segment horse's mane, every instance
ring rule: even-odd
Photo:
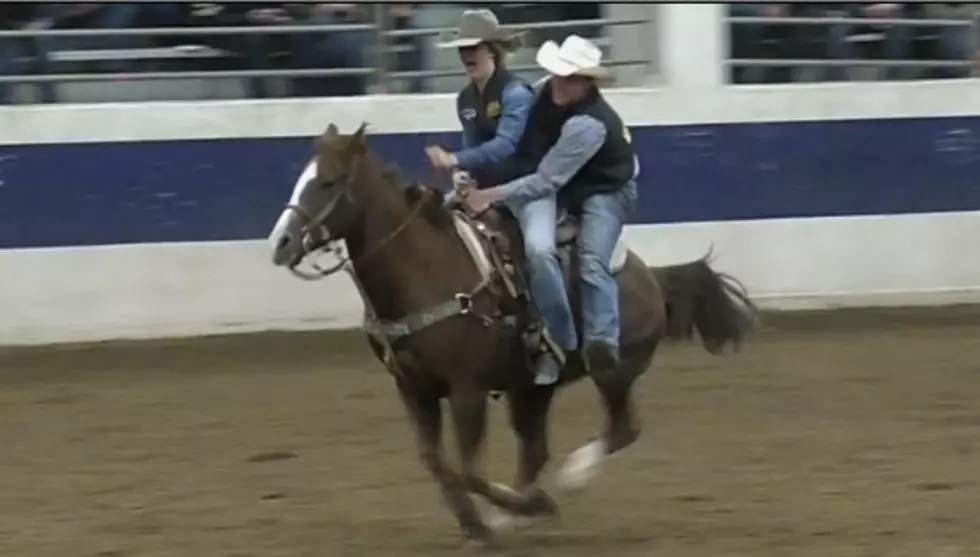
[[[376,164],[380,167],[380,176],[400,189],[410,207],[414,207],[421,203],[420,215],[430,224],[442,231],[453,231],[455,225],[451,213],[443,207],[444,195],[442,191],[414,181],[406,185],[407,179],[399,166],[393,162],[387,162],[376,160],[371,163]]]

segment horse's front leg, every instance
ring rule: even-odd
[[[517,437],[518,447],[517,470],[514,487],[526,498],[525,504],[516,512],[494,514],[490,520],[496,530],[511,526],[515,516],[524,518],[557,516],[559,512],[558,504],[539,486],[540,475],[549,459],[547,431],[547,418],[554,392],[553,388],[540,387],[507,392],[511,428]]]
[[[439,397],[427,392],[420,392],[406,384],[404,380],[398,380],[399,393],[414,423],[421,459],[423,463],[439,484],[445,501],[457,519],[463,535],[466,539],[482,544],[489,544],[492,540],[492,532],[483,522],[475,505],[467,492],[467,482],[446,463],[442,442],[442,430],[440,401]]]
[[[539,485],[540,476],[550,457],[547,432],[548,416],[555,389],[547,387],[535,387],[508,392],[510,423],[517,437],[518,443],[518,455],[516,488],[531,499],[527,514],[533,516],[550,516],[559,514],[557,505]]]
[[[488,481],[482,470],[482,453],[486,437],[487,395],[481,389],[465,388],[458,388],[451,393],[449,398],[462,465],[462,473],[469,489],[473,492],[482,496],[495,505],[511,513],[522,515],[533,514],[535,501],[526,495],[504,484]]]

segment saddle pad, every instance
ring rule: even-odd
[[[491,262],[478,235],[479,233],[466,221],[453,211],[453,220],[459,235],[474,261],[480,273],[483,280],[487,280],[493,273],[493,267]]]
[[[617,241],[610,259],[610,269],[612,274],[616,274],[624,268],[628,259],[629,249],[621,237]]]

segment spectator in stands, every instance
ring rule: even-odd
[[[349,68],[353,69],[369,67],[365,54],[375,41],[372,33],[363,31],[334,30],[291,35],[292,53],[297,68]],[[292,96],[306,97],[317,96],[324,97],[360,95],[366,93],[367,78],[363,75],[292,78]],[[310,5],[304,16],[296,18],[296,24],[319,25],[364,23],[370,20],[369,5],[350,3],[319,3]]]
[[[739,24],[733,26],[731,37],[732,58],[831,60],[860,60],[872,58],[882,58],[888,60],[908,60],[913,58],[912,40],[914,33],[911,27],[906,25],[847,23],[830,23],[826,25],[790,24]],[[909,19],[919,17],[920,4],[881,3],[740,3],[728,5],[729,16],[785,18]],[[807,80],[827,81],[848,80],[851,72],[844,65],[829,65],[813,68],[793,68],[787,65],[780,67],[734,67],[732,80],[737,83],[768,83]],[[892,67],[884,69],[885,79],[908,79],[916,76],[916,70],[906,67]]]
[[[906,25],[870,24],[847,24],[831,24],[828,48],[831,58],[840,59],[853,59],[882,58],[888,60],[911,60],[911,45],[912,29]],[[911,19],[916,16],[917,6],[911,4],[891,3],[867,3],[863,4],[841,4],[840,8],[829,11],[828,15],[839,17],[882,19]],[[912,78],[915,72],[908,67],[887,67],[884,72],[885,78],[891,80]],[[832,72],[831,79],[846,79],[845,75],[839,72]]]
[[[188,27],[228,27],[273,26],[292,23],[293,19],[281,3],[224,3],[199,2],[180,5],[182,12],[180,18]],[[281,35],[249,33],[245,34],[202,36],[194,36],[193,41],[218,49],[237,53],[243,57],[233,62],[237,69],[256,70],[275,69],[278,60],[273,53],[282,50],[288,50],[288,40]],[[265,78],[252,78],[247,80],[250,96],[258,98],[269,97]]]
[[[945,27],[938,30],[938,58],[944,60],[971,60],[976,56],[975,47],[971,38],[971,27]],[[976,20],[980,13],[980,4],[974,3],[924,3],[922,8],[924,19],[971,20]],[[963,68],[940,68],[930,72],[931,77],[942,78],[964,78],[972,75],[969,67]]]
[[[135,27],[142,6],[137,3],[97,3],[59,3],[47,4],[39,3],[39,9],[50,22],[52,29],[125,29]],[[58,51],[69,50],[120,50],[144,46],[148,41],[146,37],[104,35],[93,37],[55,37],[47,40],[49,49]],[[129,64],[125,61],[105,60],[95,63],[97,68],[107,71],[129,71]],[[78,68],[78,63],[59,63],[67,72]]]
[[[420,35],[395,37],[391,42],[392,46],[397,49],[394,55],[394,63],[391,69],[397,72],[422,71],[425,63],[423,55],[424,47],[424,38]],[[420,4],[412,3],[395,3],[389,5],[387,15],[390,29],[397,30],[410,29],[414,27],[414,19]],[[407,91],[411,93],[422,93],[425,89],[425,82],[423,78],[407,78]]]
[[[790,50],[786,43],[792,30],[789,26],[776,24],[741,23],[732,26],[730,37],[730,58],[735,59],[787,59]],[[735,83],[772,83],[793,81],[789,75],[793,69],[789,67],[761,66],[752,65],[746,66],[735,65],[732,69],[731,80]],[[784,3],[734,3],[727,6],[729,17],[750,17],[781,18],[789,16],[789,6]]]
[[[365,66],[363,53],[369,46],[371,37],[362,32],[341,31],[279,34],[275,33],[275,27],[282,25],[305,25],[355,23],[364,20],[363,6],[356,4],[323,3],[317,4],[273,3],[195,3],[186,5],[186,21],[191,26],[266,26],[270,32],[261,34],[225,35],[202,38],[208,46],[243,54],[245,69],[264,70],[291,67],[300,69],[321,68],[360,68]],[[365,90],[364,76],[327,76],[289,78],[293,96],[334,96],[363,94]],[[266,78],[253,78],[248,81],[251,96],[261,98],[269,97]]]
[[[49,73],[48,42],[44,38],[0,39],[0,76]],[[40,30],[50,28],[53,22],[33,4],[9,2],[1,2],[0,7],[0,30]],[[52,103],[57,100],[52,83],[39,83],[38,87],[42,103]],[[0,104],[9,104],[13,99],[13,88],[10,84],[0,82]]]

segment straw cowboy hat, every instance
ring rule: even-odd
[[[464,11],[457,29],[445,35],[441,36],[437,46],[441,48],[450,48],[471,47],[485,42],[490,43],[497,43],[504,51],[513,51],[520,47],[521,41],[521,34],[509,34],[501,28],[498,19],[492,11],[485,9]]]
[[[560,47],[556,42],[549,40],[542,45],[536,55],[536,63],[551,74],[564,77],[575,75],[591,78],[598,81],[609,82],[614,81],[614,76],[607,67],[601,65],[602,52],[600,48],[583,37],[574,34],[568,36],[562,43]]]

